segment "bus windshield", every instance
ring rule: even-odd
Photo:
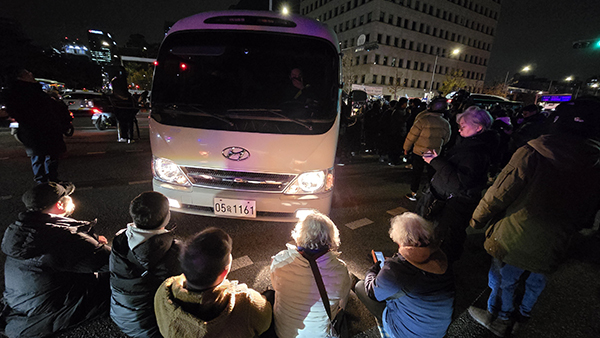
[[[322,134],[331,128],[337,115],[337,104],[339,84],[339,55],[331,43],[317,38],[287,34],[246,31],[209,31],[176,32],[168,36],[161,47],[154,76],[152,103],[152,117],[161,124],[206,129],[269,133],[300,134]]]

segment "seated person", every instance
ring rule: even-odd
[[[225,279],[231,268],[232,258],[231,253],[232,241],[229,235],[219,228],[208,228],[193,236],[185,245],[180,256],[182,275],[169,278],[163,282],[156,293],[154,305],[157,322],[161,333],[165,338],[206,337],[234,338],[257,337],[270,327],[272,313],[271,306],[261,294],[243,284]]]
[[[159,192],[148,191],[139,195],[131,202],[129,211],[134,223],[128,224],[126,229],[119,231],[113,241],[113,246],[110,258],[110,283],[112,293],[110,315],[112,319],[124,333],[131,337],[161,337],[156,321],[153,304],[155,292],[163,281],[167,278],[181,273],[178,257],[181,244],[172,233],[165,229],[170,219],[169,203],[167,198]]]
[[[303,73],[299,68],[293,68],[290,73],[289,78],[291,82],[286,88],[285,101],[296,101],[306,103],[315,99],[314,91],[310,84],[307,84],[304,82]]]
[[[339,259],[337,249],[340,243],[338,230],[334,223],[325,215],[318,213],[312,213],[297,224],[292,232],[292,237],[297,245],[287,245],[287,249],[280,252],[274,257],[271,266],[271,281],[275,291],[274,312],[275,330],[279,338],[298,337],[323,337],[327,335],[330,321],[324,306],[309,262],[300,252],[315,258],[329,299],[332,318],[336,316],[339,309],[345,306],[352,285],[352,281],[345,263]]]
[[[110,250],[105,237],[93,235],[93,222],[79,221],[68,217],[75,208],[70,194],[75,190],[72,184],[63,186],[52,182],[40,184],[27,191],[22,198],[27,210],[19,215],[17,220],[6,229],[2,243],[2,251],[6,256],[4,275],[5,280],[4,302],[7,307],[5,334],[10,337],[39,337],[46,336],[108,313],[110,294],[108,268]]]
[[[407,212],[391,219],[390,237],[399,247],[398,253],[384,262],[383,268],[377,263],[368,271],[364,281],[359,281],[355,287],[356,295],[375,317],[382,335],[388,334],[393,337],[444,337],[452,318],[454,295],[453,272],[449,269],[445,254],[440,250],[433,237],[434,229],[431,223],[414,213]]]

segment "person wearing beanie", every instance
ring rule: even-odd
[[[19,214],[18,219],[6,229],[2,242],[2,251],[6,256],[4,272],[5,282],[3,318],[6,324],[4,333],[9,337],[41,337],[50,335],[108,313],[110,294],[108,270],[108,261],[111,249],[107,244],[106,237],[94,235],[93,228],[95,222],[79,221],[69,217],[75,208],[71,195],[75,189],[73,185],[62,185],[51,182],[39,184],[26,192],[21,199],[28,210]]]
[[[600,203],[600,105],[598,98],[583,98],[570,102],[562,103],[549,118],[550,133],[531,140],[518,149],[479,203],[472,216],[470,224],[475,229],[487,227],[484,249],[493,257],[488,276],[488,284],[491,290],[486,309],[471,307],[467,310],[473,319],[499,337],[511,335],[534,314],[533,307],[545,287],[549,275],[556,270],[565,257],[572,238],[579,230],[592,227]],[[524,297],[513,297],[519,284],[525,284]]]
[[[182,245],[166,227],[170,221],[169,201],[162,193],[150,191],[139,195],[130,203],[129,212],[133,222],[128,224],[126,228],[119,231],[115,237],[110,258],[110,283],[112,294],[111,298],[110,313],[111,318],[124,333],[131,337],[162,337],[157,326],[154,311],[154,294],[162,282],[169,277],[181,274],[178,256]]]
[[[156,293],[154,301],[154,308],[160,333],[166,338],[207,337],[232,338],[247,338],[259,336],[270,327],[272,312],[271,306],[261,294],[243,284],[226,279],[232,265],[232,241],[230,236],[219,228],[208,228],[193,236],[184,246],[180,254],[181,275],[168,278],[161,284]]]

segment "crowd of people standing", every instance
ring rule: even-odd
[[[412,119],[408,107],[417,111],[420,102],[400,100],[381,113],[380,119],[391,125],[401,123],[398,129],[382,129],[373,142],[374,147],[384,138],[387,159],[412,154],[413,180],[421,165],[431,177],[421,192],[421,175],[406,197],[417,202],[414,210],[392,218],[388,236],[398,247],[397,253],[381,262],[375,262],[362,279],[350,274],[346,265],[339,257],[340,235],[335,223],[326,215],[313,212],[297,223],[290,236],[293,241],[272,257],[270,268],[271,289],[260,292],[227,277],[231,269],[233,240],[219,228],[206,228],[182,242],[171,232],[168,198],[157,192],[144,192],[130,202],[129,211],[132,221],[116,234],[110,246],[107,239],[95,232],[95,222],[79,221],[70,217],[76,207],[71,196],[76,187],[69,183],[42,182],[29,190],[21,197],[26,209],[7,229],[2,240],[2,252],[6,255],[4,305],[0,318],[8,337],[44,337],[107,314],[125,334],[132,337],[322,337],[347,333],[343,312],[352,291],[373,315],[382,337],[444,337],[452,319],[455,293],[453,264],[461,258],[467,227],[487,228],[484,249],[493,257],[487,280],[491,290],[486,309],[469,307],[471,317],[500,338],[516,332],[532,316],[532,310],[547,281],[565,256],[571,237],[580,229],[591,226],[600,207],[600,164],[600,101],[590,97],[562,104],[548,118],[535,107],[524,107],[522,117],[494,108],[490,113],[464,100],[448,104],[445,99],[435,99]],[[525,285],[524,297],[515,302],[514,293],[520,282]],[[394,130],[404,131],[407,136],[399,137]],[[496,167],[497,177],[489,175]]]

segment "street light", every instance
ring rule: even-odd
[[[573,76],[567,76],[569,77],[565,78],[565,82],[566,81],[568,82],[573,81]]]
[[[528,72],[532,69],[530,65],[526,65],[528,66],[523,67],[522,71],[524,72]]]

